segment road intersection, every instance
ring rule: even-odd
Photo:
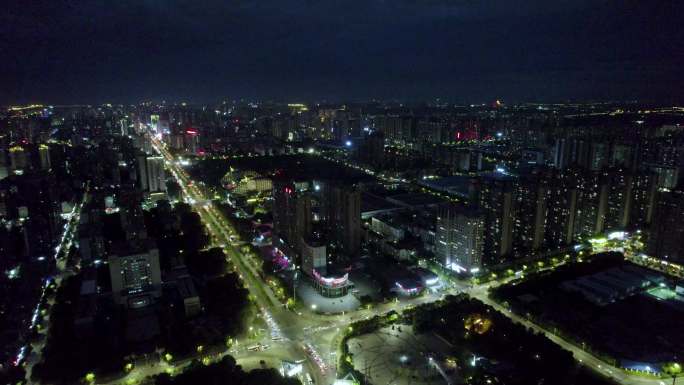
[[[324,315],[306,312],[296,312],[287,309],[281,304],[268,285],[262,282],[256,268],[243,256],[238,248],[232,245],[230,237],[234,232],[230,223],[197,186],[161,142],[152,139],[153,146],[165,159],[167,166],[183,190],[186,200],[190,202],[200,202],[200,207],[197,211],[215,241],[223,245],[229,260],[235,267],[253,298],[270,331],[270,344],[274,346],[272,356],[277,352],[283,354],[282,359],[298,359],[307,358],[307,369],[314,379],[316,384],[332,384],[336,376],[336,358],[337,344],[341,331],[352,322],[391,311],[401,311],[407,307],[437,301],[442,295],[431,294],[411,299],[378,305],[369,309],[362,309],[342,315]],[[660,380],[631,374],[608,364],[569,342],[521,317],[509,311],[488,297],[488,291],[492,284],[473,285],[455,282],[448,291],[449,294],[465,293],[495,308],[513,321],[524,325],[544,334],[552,341],[572,353],[576,360],[592,370],[621,384],[636,385],[660,385],[664,383]],[[240,363],[241,353],[235,357]]]

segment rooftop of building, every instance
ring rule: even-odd
[[[515,180],[515,176],[502,169],[498,169],[500,170],[490,172],[482,173],[480,176],[485,180],[509,181],[511,181]]]
[[[84,280],[81,285],[80,294],[80,295],[84,295],[95,294],[97,290],[97,285],[96,280],[92,279],[88,279],[90,280]]]
[[[417,276],[424,280],[435,279],[433,278],[438,278],[438,275],[427,269],[422,267],[416,267],[411,270],[417,275]]]
[[[445,188],[463,185],[467,185],[473,178],[472,176],[462,175],[455,175],[453,176],[443,177],[431,179],[424,179],[420,181],[420,185],[421,184],[431,187],[433,186],[439,188]]]
[[[198,294],[196,288],[192,279],[190,276],[183,276],[179,277],[176,283],[181,298],[185,299],[189,298],[198,297]]]
[[[421,280],[420,280],[415,277],[408,276],[398,279],[396,282],[397,285],[404,290],[413,290],[418,289],[422,287],[422,283]]]
[[[374,194],[366,192],[361,192],[361,213],[368,213],[372,215],[373,212],[391,211],[400,209],[400,206],[390,202],[388,200]]]
[[[436,205],[445,202],[445,200],[432,194],[426,193],[406,193],[387,197],[388,201],[395,204],[407,207],[418,207],[423,206]]]
[[[468,197],[471,184],[473,183],[474,177],[462,175],[454,175],[456,176],[451,176],[432,179],[424,179],[419,181],[420,185],[427,187],[431,189],[462,197]]]
[[[309,235],[305,237],[304,242],[310,247],[318,247],[323,246],[327,244],[327,240],[325,235],[326,233],[324,227],[319,225],[315,225],[313,230]]]
[[[405,215],[400,215],[404,212],[396,211],[391,212],[381,212],[373,216],[373,218],[386,224],[394,227],[398,227],[405,224],[409,222],[409,217]]]
[[[145,254],[153,250],[156,250],[156,242],[151,239],[148,238],[144,239],[136,239],[128,241],[120,241],[113,244],[110,253],[111,258],[115,256],[124,257],[134,255]]]

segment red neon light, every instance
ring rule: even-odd
[[[198,133],[198,131],[194,129],[189,129],[185,131],[187,132],[186,133],[190,135],[197,135]]]

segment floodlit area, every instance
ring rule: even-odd
[[[344,296],[335,298],[329,298],[322,295],[308,282],[299,280],[297,288],[297,293],[298,299],[302,301],[304,306],[315,312],[322,313],[332,313],[334,314],[356,310],[361,304],[357,298],[350,292]]]
[[[348,343],[349,351],[354,358],[355,369],[362,373],[374,384],[410,385],[430,385],[458,383],[458,373],[447,368],[445,363],[449,350],[449,346],[433,334],[418,335],[414,333],[411,326],[401,325],[402,326],[386,327],[375,332],[350,339]]]

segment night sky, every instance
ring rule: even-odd
[[[509,102],[584,100],[642,100],[680,103],[684,98],[684,2],[675,0],[604,1],[596,0],[488,0],[339,0],[114,0],[104,1],[12,0],[0,10],[0,103],[134,103],[142,100],[208,102],[237,98],[316,101],[365,100],[374,98],[413,101],[439,97],[458,102],[484,102],[499,98]]]

